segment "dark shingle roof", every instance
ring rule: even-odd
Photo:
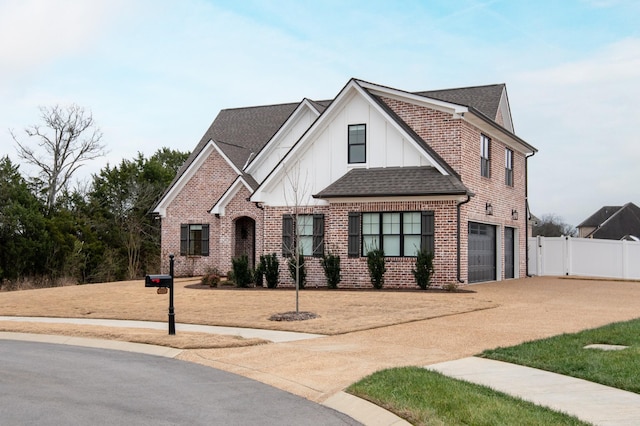
[[[623,207],[620,206],[604,206],[590,216],[577,226],[578,228],[583,227],[598,227],[610,217]]]
[[[222,110],[211,125],[200,142],[206,144],[210,139],[214,140],[237,167],[242,169],[252,152],[256,154],[278,130],[300,103],[283,104]]]
[[[286,121],[301,103],[286,103],[273,105],[228,109],[221,110],[190,155],[177,173],[174,179],[165,191],[165,196],[197,157],[210,140],[214,140],[218,146],[237,168],[241,170],[250,159],[259,152]],[[475,108],[494,121],[504,84],[494,85],[421,92],[414,92],[416,94]],[[456,175],[455,171],[445,162],[405,124],[402,125],[422,144],[424,148],[444,166],[452,174]],[[315,101],[307,99],[322,114],[334,99],[329,100]],[[399,122],[403,122],[388,108],[388,112]],[[382,103],[377,97],[373,96],[376,101]]]
[[[490,85],[440,90],[417,92],[415,94],[461,105],[474,108],[482,113],[492,120],[496,119],[499,106],[502,95],[505,88],[505,84]]]
[[[360,197],[393,196],[447,195],[465,194],[469,191],[456,177],[442,175],[436,168],[429,166],[421,167],[399,167],[360,169],[353,169],[313,197],[321,198]]]
[[[601,239],[619,240],[627,235],[640,236],[640,208],[632,203],[628,203],[619,208],[605,220],[597,225],[597,229],[592,232],[589,237]]]

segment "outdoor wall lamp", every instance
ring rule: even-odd
[[[493,215],[493,207],[491,203],[486,203],[485,210],[486,214],[489,215]]]
[[[516,220],[517,222],[518,218],[518,213],[516,209],[512,209],[511,213],[512,219],[512,220]]]

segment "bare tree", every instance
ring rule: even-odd
[[[284,191],[285,203],[291,211],[290,215],[291,219],[291,232],[289,244],[283,244],[284,251],[290,256],[289,263],[293,269],[293,277],[295,282],[296,294],[296,314],[300,314],[299,305],[299,291],[305,278],[303,272],[305,265],[303,253],[303,245],[301,232],[304,225],[303,217],[308,220],[309,216],[308,211],[309,210],[308,201],[310,196],[311,188],[308,179],[308,171],[301,175],[300,164],[298,163],[291,167],[284,169],[285,177],[288,186]],[[313,239],[306,244],[307,250],[310,250],[310,254],[323,247],[323,241],[317,242]],[[314,222],[310,222],[305,224],[313,227]]]
[[[26,143],[20,142],[13,131],[9,131],[18,147],[18,156],[38,168],[41,180],[46,197],[46,207],[50,212],[53,208],[57,195],[69,182],[72,176],[83,163],[101,156],[105,154],[104,146],[101,142],[103,134],[94,122],[91,112],[80,106],[73,104],[66,107],[56,105],[52,107],[40,107],[42,124],[34,125],[25,128],[25,132],[29,138],[36,138],[38,148],[30,147]]]
[[[574,236],[577,234],[577,230],[572,225],[565,223],[561,217],[555,214],[545,214],[540,219],[533,227],[532,236],[558,237],[561,236]]]

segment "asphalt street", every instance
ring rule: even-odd
[[[79,424],[106,425],[120,424],[145,425],[354,425],[360,424],[339,412],[250,379],[204,366],[162,357],[103,349],[41,343],[3,340],[0,345],[0,418],[3,425],[72,425]]]

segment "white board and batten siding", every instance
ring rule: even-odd
[[[528,251],[529,255],[529,274],[541,276],[577,276],[628,279],[640,279],[640,242],[609,240],[563,237],[536,237],[529,239]]]
[[[304,144],[293,156],[289,157],[285,166],[286,173],[282,172],[263,189],[261,196],[263,203],[273,206],[288,206],[293,196],[287,182],[286,175],[293,176],[304,190],[305,198],[299,201],[301,205],[311,205],[324,204],[322,200],[313,199],[312,195],[319,192],[344,175],[352,168],[370,168],[420,166],[433,166],[428,157],[416,146],[414,141],[409,140],[370,103],[355,93],[332,117],[312,134],[303,139]],[[366,124],[366,164],[348,164],[348,126],[355,124]]]

